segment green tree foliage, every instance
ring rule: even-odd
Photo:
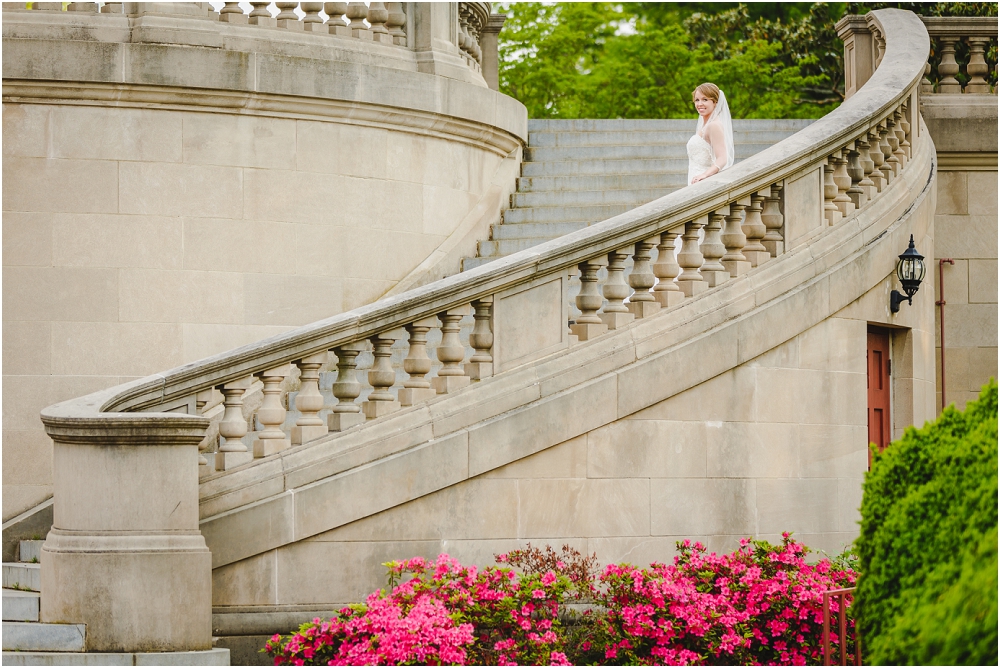
[[[500,36],[500,89],[525,104],[531,118],[693,118],[692,91],[700,82],[713,81],[725,91],[735,118],[815,118],[829,112],[843,100],[843,47],[833,27],[841,16],[895,5],[925,15],[996,15],[996,3],[637,3],[503,3],[498,10],[509,17]],[[959,44],[959,63],[965,57]]]
[[[998,440],[997,383],[992,379],[976,402],[970,403],[963,413],[949,406],[936,421],[919,429],[911,428],[881,454],[876,454],[863,488],[861,534],[856,543],[860,573],[855,611],[866,651],[866,664],[948,664],[997,665],[997,472]]]

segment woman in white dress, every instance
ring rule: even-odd
[[[708,178],[733,165],[734,161],[734,150],[732,120],[729,108],[724,94],[714,83],[703,83],[697,87],[693,93],[694,104],[699,116],[696,133],[686,145],[689,158],[688,179],[690,185]]]

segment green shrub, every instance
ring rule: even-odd
[[[855,610],[866,652],[866,664],[997,664],[997,383],[992,379],[975,402],[969,404],[963,413],[949,406],[936,421],[920,429],[912,428],[882,453],[874,455],[872,467],[865,481],[860,536],[857,542],[860,576]]]

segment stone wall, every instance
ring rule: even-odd
[[[942,258],[954,259],[954,264],[943,264],[945,336],[945,401],[960,408],[977,397],[983,384],[998,374],[997,334],[998,330],[998,298],[997,101],[994,95],[964,95],[925,95],[923,106],[928,125],[937,146],[939,158],[939,193],[936,220],[936,251],[927,268],[940,301],[939,262]],[[941,408],[941,355],[940,322],[942,307],[937,305],[935,330],[937,374],[937,407]]]
[[[524,106],[482,86],[401,68],[415,63],[357,64],[359,46],[327,36],[292,35],[272,44],[266,30],[204,22],[228,39],[251,35],[231,48],[129,43],[126,17],[10,12],[4,22],[3,182],[4,343],[3,512],[4,521],[52,495],[51,445],[37,416],[44,406],[189,362],[370,303],[401,283],[409,287],[455,272],[496,220],[514,187],[526,125]],[[125,25],[123,36],[95,32],[102,21]],[[401,58],[413,52],[374,45]]]

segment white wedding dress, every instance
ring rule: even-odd
[[[710,169],[716,162],[715,153],[709,141],[703,137],[706,123],[704,119],[699,116],[695,135],[687,142],[687,151],[689,159],[688,176],[687,184],[691,184],[692,179]],[[725,165],[719,165],[719,172],[733,165],[735,156],[732,118],[724,92],[720,91],[719,99],[714,110],[709,118],[708,123],[717,123],[722,127],[727,159]]]

